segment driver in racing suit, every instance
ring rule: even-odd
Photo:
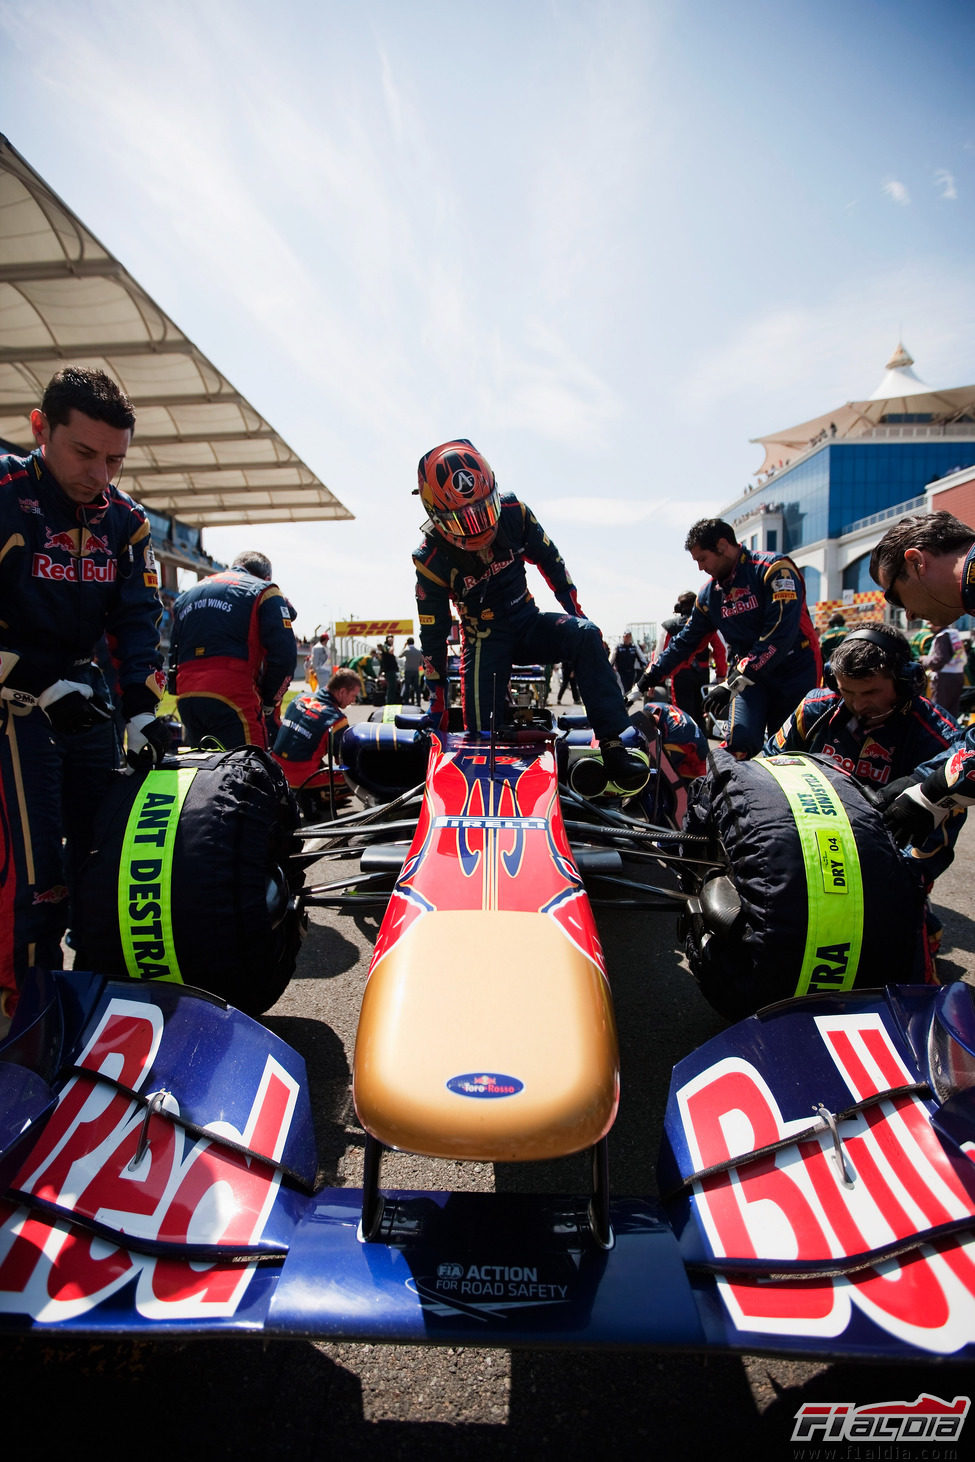
[[[444,729],[449,711],[446,690],[451,601],[457,606],[462,628],[461,680],[464,722],[468,730],[485,731],[502,723],[506,693],[513,663],[574,662],[580,690],[611,781],[623,792],[637,792],[649,776],[642,733],[629,723],[625,702],[597,626],[584,617],[563,560],[529,508],[512,494],[500,495],[490,463],[465,439],[455,439],[432,449],[419,460],[417,489],[428,515],[423,541],[414,554],[418,613],[426,679],[431,695],[429,716]],[[525,562],[537,565],[564,611],[560,614],[540,612],[527,586]]]
[[[0,763],[4,851],[0,873],[0,985],[11,990],[33,965],[60,969],[73,865],[87,851],[90,823],[120,760],[119,734],[106,681],[93,656],[103,637],[120,693],[128,758],[135,764],[159,762],[169,747],[168,730],[155,715],[164,686],[157,638],[161,609],[148,521],[143,510],[111,481],[121,469],[136,419],[129,400],[103,372],[66,367],[53,377],[30,421],[37,447],[29,456],[0,455]]]
[[[699,594],[686,624],[641,677],[635,695],[663,682],[668,674],[702,647],[717,630],[727,644],[732,664],[726,679],[705,691],[702,708],[717,718],[729,717],[728,749],[739,759],[747,759],[759,752],[769,732],[780,726],[805,693],[819,683],[822,666],[817,636],[806,606],[804,581],[796,565],[785,556],[742,548],[729,524],[719,519],[702,519],[691,526],[684,544],[699,568],[712,576]]]

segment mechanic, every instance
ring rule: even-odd
[[[29,456],[0,454],[0,787],[7,844],[0,877],[0,981],[9,1013],[12,991],[31,967],[60,968],[74,868],[88,848],[91,821],[122,759],[111,694],[93,656],[103,635],[120,692],[127,758],[134,765],[158,763],[169,748],[169,728],[155,716],[164,687],[158,637],[161,612],[156,568],[146,513],[112,481],[121,471],[136,421],[132,405],[115,381],[100,371],[67,367],[54,374],[30,420],[36,448]]]
[[[921,657],[921,663],[928,673],[931,699],[944,711],[955,719],[960,713],[960,697],[964,682],[967,659],[965,644],[959,631],[950,624],[932,623],[932,639],[928,652]]]
[[[399,661],[394,649],[394,639],[392,635],[387,635],[382,645],[377,647],[377,655],[379,659],[381,671],[385,681],[384,700],[387,705],[401,704],[401,692],[399,670]]]
[[[903,610],[910,619],[925,619],[938,626],[952,623],[963,613],[975,613],[975,530],[948,512],[907,516],[889,528],[871,553],[870,574],[883,590],[888,603]]]
[[[309,658],[309,678],[312,690],[324,685],[328,675],[330,658],[329,651],[329,636],[328,632],[321,632],[311,651]]]
[[[904,610],[910,619],[928,619],[939,624],[950,623],[964,613],[975,613],[975,529],[945,511],[932,514],[906,516],[887,530],[871,554],[870,574],[883,590],[886,602]],[[948,751],[919,766],[911,776],[890,783],[884,791],[884,817],[894,837],[903,844],[921,845],[955,808],[971,806],[975,799],[975,726],[957,733]]]
[[[175,685],[179,715],[191,745],[198,746],[209,737],[225,750],[251,744],[267,749],[277,734],[278,707],[296,669],[297,649],[291,621],[291,607],[271,578],[271,563],[263,553],[253,550],[238,554],[230,568],[204,578],[180,595],[175,604],[171,665],[175,667]]]
[[[359,677],[361,693],[365,699],[371,695],[370,684],[374,690],[379,673],[378,663],[370,651],[360,656],[347,661],[343,667],[355,670]]]
[[[929,653],[933,639],[933,631],[930,624],[923,623],[910,638],[912,653],[916,659],[923,663],[924,656]]]
[[[569,693],[572,703],[577,704],[581,703],[581,697],[576,679],[574,662],[567,660],[563,660],[560,665],[560,682],[556,701],[556,705],[561,705],[564,694]]]
[[[638,673],[647,667],[647,659],[639,645],[634,642],[632,632],[626,631],[613,653],[611,663],[618,675],[624,694],[628,694],[634,685]]]
[[[403,653],[404,676],[403,681],[403,704],[420,705],[420,672],[423,662],[423,654],[416,645],[414,637],[410,636],[406,641]]]
[[[766,743],[764,755],[795,751],[826,756],[859,782],[877,791],[911,774],[917,766],[945,753],[958,731],[945,714],[922,694],[923,672],[912,656],[909,640],[893,626],[879,623],[854,627],[833,653],[826,673],[827,685],[806,695],[792,715]],[[935,878],[949,866],[964,814],[954,814],[930,832],[923,842],[909,850],[928,892]]]
[[[292,699],[286,711],[271,751],[297,796],[304,815],[313,819],[321,814],[323,799],[319,789],[307,785],[334,757],[336,739],[349,723],[345,712],[358,698],[362,686],[356,670],[345,668],[334,672],[325,685],[320,685],[314,693],[300,694]]]
[[[697,566],[712,577],[699,594],[686,624],[639,680],[638,693],[660,683],[718,630],[727,645],[733,663],[726,678],[704,692],[703,709],[717,719],[729,718],[728,749],[740,760],[758,753],[770,731],[782,723],[804,694],[820,682],[821,662],[818,640],[806,607],[804,582],[797,566],[787,557],[740,546],[731,526],[721,519],[701,519],[690,528],[684,544]]]
[[[721,635],[715,631],[708,639],[671,673],[671,701],[680,710],[691,717],[707,741],[708,726],[704,716],[702,699],[705,686],[709,683],[712,659],[719,681],[727,676],[727,653]],[[674,617],[663,621],[657,650],[662,653],[675,635],[679,633],[687,623],[696,601],[695,593],[688,591],[679,595],[674,607]]]
[[[837,612],[829,617],[827,629],[820,637],[820,648],[824,666],[828,660],[832,652],[843,640],[848,632],[845,618],[842,613]]]
[[[513,494],[500,495],[490,463],[465,439],[453,439],[424,453],[418,465],[418,493],[428,515],[423,541],[414,554],[421,645],[431,698],[429,713],[442,728],[447,726],[446,676],[452,600],[457,606],[462,626],[461,684],[464,720],[467,729],[482,732],[503,724],[506,693],[513,663],[572,662],[585,705],[611,781],[623,792],[637,792],[650,775],[643,736],[628,720],[625,702],[596,625],[584,617],[563,560],[529,508]],[[565,612],[540,612],[528,589],[525,562],[536,564]]]

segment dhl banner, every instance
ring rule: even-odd
[[[369,619],[355,619],[346,621],[336,621],[334,628],[336,637],[361,637],[369,639],[393,635],[409,635],[413,633],[413,619],[391,619],[387,620]]]

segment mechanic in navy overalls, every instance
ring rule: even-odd
[[[112,482],[121,471],[136,419],[131,404],[114,380],[98,370],[65,367],[49,381],[40,408],[30,412],[36,450],[28,456],[0,454],[0,793],[4,854],[0,862],[0,986],[11,992],[31,967],[60,968],[73,865],[88,852],[90,825],[120,765],[119,723],[132,765],[158,763],[169,748],[169,733],[156,713],[164,687],[158,628],[161,614],[156,567],[146,513]],[[102,638],[121,703],[116,707],[95,655]],[[2,995],[3,1009],[9,1014],[12,1002]]]
[[[905,611],[909,618],[945,623],[966,613],[975,614],[975,529],[947,512],[904,517],[886,531],[871,555],[870,571],[889,604]],[[947,751],[917,768],[913,775],[891,783],[884,791],[886,821],[897,841],[919,845],[956,809],[975,804],[975,726],[958,732]]]
[[[197,747],[208,737],[225,750],[252,744],[267,749],[277,734],[280,701],[296,671],[297,651],[290,604],[271,580],[271,564],[265,554],[253,549],[239,554],[230,568],[207,577],[183,592],[175,602],[171,652],[179,714],[190,744]]]
[[[625,702],[597,625],[584,617],[563,560],[529,508],[512,494],[500,495],[490,463],[465,439],[455,439],[428,451],[419,461],[417,490],[428,516],[422,543],[414,554],[418,614],[426,680],[431,693],[429,716],[446,729],[448,709],[446,687],[451,601],[457,606],[462,628],[461,683],[465,727],[482,732],[504,723],[505,698],[513,663],[574,662],[580,690],[611,781],[624,792],[637,792],[649,777],[646,761],[630,751],[646,752],[642,734],[629,723]],[[565,612],[540,612],[528,588],[524,563],[536,564]]]
[[[329,800],[321,794],[315,778],[336,754],[341,735],[348,723],[346,709],[357,701],[361,686],[359,675],[352,669],[340,668],[314,691],[295,696],[287,708],[271,750],[307,817],[325,816]]]
[[[738,543],[732,527],[721,519],[703,519],[691,526],[684,545],[699,568],[713,577],[699,593],[686,624],[639,680],[638,691],[658,685],[718,630],[728,647],[730,666],[726,679],[704,691],[703,708],[714,717],[729,719],[728,748],[739,759],[748,759],[761,749],[768,733],[779,727],[806,693],[820,682],[822,667],[818,639],[806,606],[804,581],[796,565],[786,556],[746,549]]]
[[[827,758],[861,784],[882,795],[887,787],[912,775],[916,767],[944,754],[958,731],[952,719],[923,695],[924,671],[913,658],[907,637],[890,624],[873,623],[848,630],[842,643],[834,650],[825,672],[827,684],[808,693],[790,717],[766,743],[765,756],[799,752]],[[958,835],[965,818],[964,810],[954,810],[942,824],[905,851],[928,899],[935,879],[951,864]],[[926,969],[933,973],[933,961],[940,943],[941,922],[926,902],[925,927]]]

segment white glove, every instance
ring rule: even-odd
[[[85,700],[90,700],[93,695],[93,689],[89,684],[61,679],[48,686],[37,698],[37,704],[46,711],[50,705],[66,696],[73,694],[80,694]]]
[[[145,712],[135,716],[126,723],[126,759],[132,767],[146,766],[150,768],[158,766],[170,749],[168,728],[151,712]]]
[[[70,736],[91,730],[111,719],[111,710],[100,698],[95,697],[91,685],[62,679],[53,683],[44,690],[37,699],[37,704],[45,713],[52,727],[57,733]]]
[[[894,840],[902,847],[910,843],[920,844],[946,820],[954,809],[971,805],[968,799],[953,792],[948,785],[944,761],[920,784],[914,783],[910,777],[902,778],[882,789],[880,794],[884,820]]]

